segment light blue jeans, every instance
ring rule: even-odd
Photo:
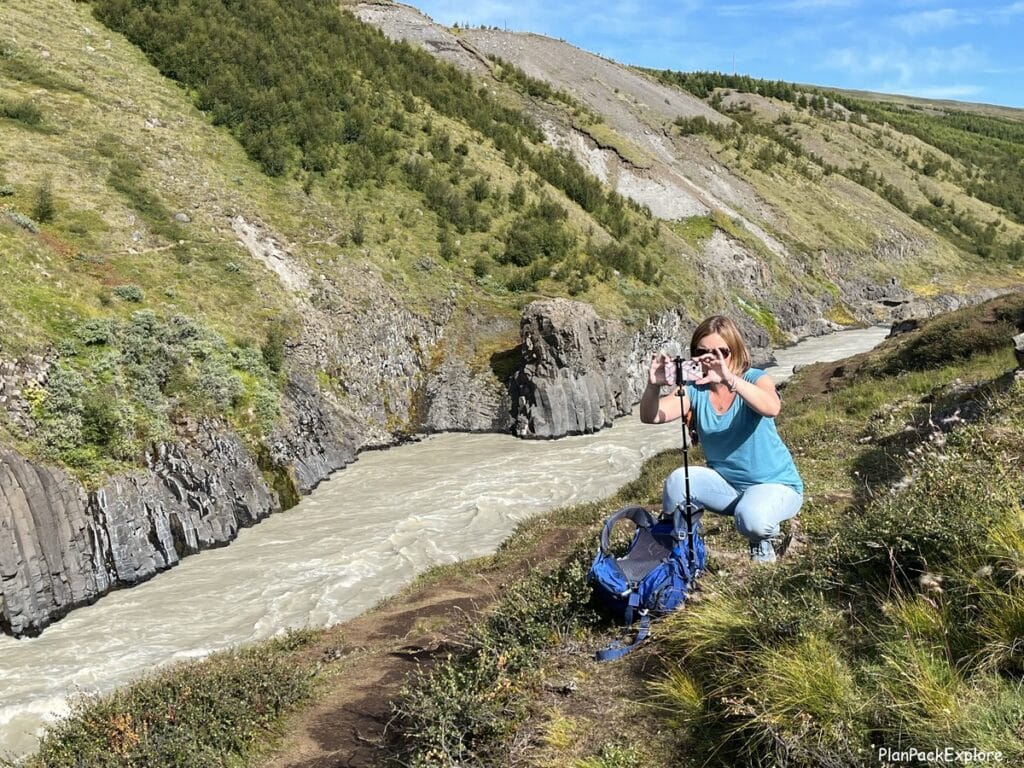
[[[787,485],[772,483],[755,485],[739,492],[715,471],[701,465],[689,469],[691,499],[697,506],[734,517],[737,531],[750,541],[751,555],[756,559],[775,559],[770,539],[778,536],[780,531],[779,523],[796,515],[803,503],[803,496]],[[685,501],[685,484],[683,467],[672,472],[665,482],[663,492],[663,510],[668,514],[680,503]]]

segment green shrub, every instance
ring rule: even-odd
[[[266,339],[261,347],[262,358],[271,371],[278,373],[283,370],[285,361],[285,343],[287,339],[286,329],[283,323],[278,322],[272,324],[268,330]]]
[[[33,220],[17,211],[9,210],[6,213],[7,218],[16,225],[34,234],[39,232],[38,226]]]
[[[137,285],[130,284],[116,286],[112,292],[121,299],[127,302],[136,303],[141,303],[145,298],[143,290]]]
[[[178,768],[202,768],[231,764],[252,757],[258,744],[270,734],[282,715],[307,698],[311,690],[312,672],[307,662],[300,662],[290,653],[307,645],[316,635],[303,631],[254,647],[217,654],[201,661],[175,665],[103,697],[78,699],[68,717],[47,728],[36,754],[24,761],[21,768],[109,768],[135,766],[174,766]]]
[[[734,137],[737,132],[736,126],[713,122],[702,116],[698,116],[689,118],[681,117],[676,118],[675,123],[681,135],[707,134],[724,141]]]
[[[611,742],[602,745],[599,751],[595,756],[576,761],[571,768],[643,768],[650,764],[637,745],[629,744],[624,745],[616,742]]]
[[[545,260],[549,262],[560,262],[568,256],[575,243],[575,235],[566,226],[567,212],[555,203],[547,199],[543,199],[512,221],[505,234],[505,248],[499,259],[501,263],[527,266],[538,260]]]
[[[78,324],[72,333],[81,345],[74,356],[64,356],[52,369],[45,385],[32,390],[32,416],[37,425],[38,450],[45,458],[63,463],[91,483],[122,462],[136,463],[148,443],[172,436],[171,417],[176,410],[228,419],[242,435],[255,441],[272,430],[279,412],[279,378],[259,349],[251,346],[233,346],[191,318],[179,315],[164,319],[149,310],[135,312],[128,321],[95,318]]]
[[[351,241],[356,245],[363,245],[366,239],[366,220],[364,216],[360,214],[355,219],[349,234]]]
[[[52,180],[47,176],[39,185],[35,193],[32,212],[32,215],[35,220],[42,223],[50,222],[53,218],[56,211],[52,188]]]
[[[35,102],[30,98],[25,98],[17,101],[0,100],[0,117],[17,121],[29,126],[37,127],[43,123],[43,113]]]
[[[484,277],[490,272],[492,264],[490,258],[481,252],[475,257],[473,264],[473,273],[475,277],[479,279]]]

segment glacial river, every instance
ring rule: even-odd
[[[288,627],[323,626],[357,616],[432,566],[490,553],[523,520],[550,509],[607,496],[636,476],[644,459],[680,443],[679,424],[641,425],[635,414],[596,434],[553,441],[523,441],[499,434],[443,434],[388,450],[362,454],[357,462],[330,478],[295,507],[242,532],[232,545],[186,558],[178,566],[137,587],[108,594],[92,606],[77,609],[33,639],[0,638],[0,757],[20,755],[32,749],[42,724],[66,712],[69,696],[108,691],[159,666],[275,635]],[[775,354],[780,366],[770,372],[779,381],[789,377],[792,365],[839,358],[874,347],[887,335],[887,328],[868,328],[808,340]]]

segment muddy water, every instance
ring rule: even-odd
[[[80,693],[105,692],[160,665],[271,636],[289,627],[327,625],[359,614],[431,566],[492,552],[520,521],[543,511],[608,495],[636,475],[645,458],[680,443],[679,425],[642,426],[634,415],[595,435],[542,442],[521,441],[505,435],[442,434],[386,451],[363,454],[355,464],[335,475],[292,509],[243,532],[230,547],[201,553],[145,584],[108,595],[92,606],[76,610],[35,639],[0,638],[0,755],[25,753],[33,747],[40,724],[66,711],[67,697]],[[842,357],[874,346],[885,334],[884,329],[867,329],[811,340],[777,354],[781,365],[771,373],[782,380],[792,364]]]

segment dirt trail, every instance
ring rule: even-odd
[[[310,653],[329,664],[325,681],[315,700],[294,715],[285,725],[285,739],[277,751],[260,764],[260,768],[362,768],[374,765],[382,756],[382,745],[390,712],[390,701],[398,694],[408,674],[438,655],[443,656],[451,647],[458,625],[487,609],[499,597],[505,585],[567,552],[580,534],[576,529],[553,529],[531,547],[528,556],[483,569],[471,575],[448,576],[411,589],[355,619],[332,628]]]

